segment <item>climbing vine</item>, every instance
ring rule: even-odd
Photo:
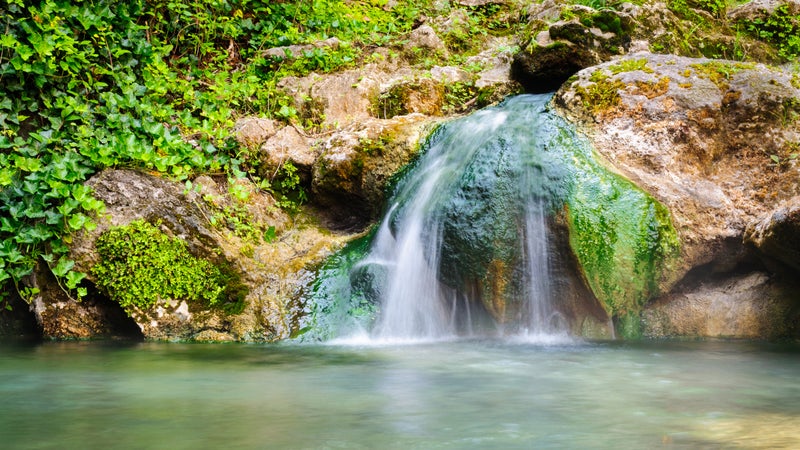
[[[405,3],[389,8],[384,1],[344,2],[329,0],[294,2],[255,0],[31,0],[3,0],[0,4],[0,228],[0,305],[4,305],[10,284],[25,298],[34,294],[22,281],[41,260],[51,269],[66,292],[79,300],[86,292],[79,286],[85,275],[73,270],[74,263],[67,257],[71,233],[95,228],[92,218],[104,209],[83,182],[103,168],[137,168],[181,181],[202,173],[225,174],[232,178],[248,176],[241,152],[230,133],[235,118],[246,113],[293,121],[298,116],[288,97],[277,89],[279,78],[316,71],[330,71],[352,63],[365,46],[379,44],[410,29],[426,2]],[[288,58],[265,57],[264,48],[314,42],[334,36],[343,42],[336,48],[318,49]],[[261,186],[280,195],[281,205],[293,208],[303,199],[297,192],[296,176],[289,168],[277,184]]]

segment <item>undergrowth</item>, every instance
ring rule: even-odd
[[[40,260],[48,264],[66,293],[79,300],[86,292],[79,286],[85,275],[75,271],[67,252],[72,233],[95,228],[92,217],[103,212],[103,206],[82,183],[103,168],[135,168],[179,180],[188,180],[201,173],[243,177],[251,170],[242,161],[243,152],[230,134],[234,120],[243,115],[256,115],[291,121],[298,117],[288,96],[276,88],[281,77],[334,70],[353,64],[364,49],[385,43],[410,30],[428,2],[400,2],[392,6],[385,0],[346,2],[332,0],[288,1],[248,0],[2,0],[0,6],[0,181],[0,305],[4,305],[10,284],[28,300],[34,292],[24,286],[24,280]],[[260,186],[276,194],[286,209],[296,208],[304,194],[296,192],[296,176],[288,167],[282,179]],[[312,43],[336,36],[342,43],[335,48],[321,48],[284,58],[265,57],[265,49],[288,45]]]

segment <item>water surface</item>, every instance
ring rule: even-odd
[[[569,343],[554,345],[494,340],[463,340],[411,345],[242,345],[82,342],[50,342],[39,344],[0,344],[0,441],[3,448],[61,449],[68,448],[171,449],[232,448],[506,449],[511,448],[800,448],[800,350],[799,346],[726,342],[640,343]]]

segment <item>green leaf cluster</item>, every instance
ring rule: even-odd
[[[429,2],[401,2],[392,6],[385,0],[346,2],[335,0],[287,1],[253,0],[8,0],[0,4],[0,186],[0,285],[14,284],[20,292],[20,283],[41,260],[51,268],[66,291],[78,297],[85,291],[78,286],[83,275],[73,271],[66,255],[71,233],[95,227],[91,218],[102,212],[103,206],[82,183],[102,168],[136,168],[183,181],[201,173],[227,174],[232,178],[244,176],[242,153],[229,133],[236,118],[249,113],[291,121],[298,116],[291,98],[277,90],[277,82],[285,76],[335,70],[353,63],[365,48],[386,43],[407,32]],[[314,42],[336,36],[342,43],[336,48],[314,50],[282,59],[265,56],[265,48]],[[289,170],[273,189],[299,193],[295,175]],[[0,289],[1,303],[8,289]]]
[[[756,18],[750,21],[745,22],[746,30],[756,37],[768,42],[776,47],[780,56],[788,60],[800,56],[800,15],[791,15],[788,2],[776,8],[772,14],[765,18]]]
[[[112,299],[120,304],[129,314],[135,309],[145,309],[155,305],[157,301],[178,302],[184,300],[208,307],[223,306],[230,300],[234,303],[240,302],[243,297],[235,280],[228,271],[224,271],[207,260],[196,257],[190,254],[184,241],[167,235],[154,225],[144,221],[135,221],[126,226],[113,228],[102,234],[96,241],[96,247],[101,260],[91,270],[98,287]]]

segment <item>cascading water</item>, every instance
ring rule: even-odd
[[[298,325],[299,332],[312,331],[302,339],[323,340],[352,334],[356,328],[381,341],[446,339],[453,336],[499,334],[541,342],[560,340],[574,330],[583,335],[614,337],[610,316],[628,333],[636,334],[636,312],[658,289],[659,279],[679,252],[677,235],[665,208],[626,179],[606,169],[595,158],[591,145],[564,119],[546,110],[550,95],[523,95],[443,125],[427,140],[426,151],[396,186],[386,216],[371,236],[351,243],[321,268],[307,304],[308,317]]]
[[[507,101],[503,108],[483,110],[439,131],[411,176],[398,186],[389,211],[376,234],[370,252],[356,267],[383,273],[375,290],[379,295],[380,315],[372,332],[374,338],[396,340],[445,338],[459,334],[474,334],[486,321],[486,306],[508,300],[486,297],[515,295],[524,297],[521,309],[527,317],[516,318],[523,330],[532,335],[566,334],[566,325],[553,308],[548,254],[547,217],[550,206],[546,193],[546,176],[542,171],[545,149],[535,143],[540,115],[549,96],[526,96]],[[496,200],[487,211],[471,210],[468,204],[477,195]],[[493,265],[513,263],[517,259],[525,269],[493,270]],[[510,242],[513,249],[495,248],[509,242],[481,242],[484,238]],[[478,214],[485,223],[469,223]],[[502,317],[505,306],[492,312]],[[498,283],[511,289],[498,289]],[[474,234],[489,231],[484,237]]]

